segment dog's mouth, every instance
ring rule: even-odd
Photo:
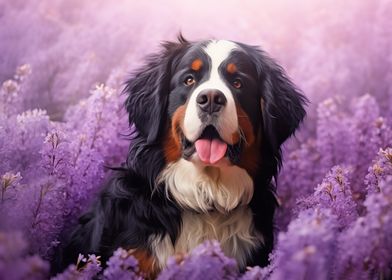
[[[219,134],[213,126],[208,126],[203,132],[201,136],[194,143],[197,155],[201,161],[207,164],[215,164],[225,156],[227,149],[227,144],[221,139]]]
[[[208,125],[202,132],[200,136],[196,141],[192,142],[188,141],[184,136],[183,139],[183,157],[186,159],[192,159],[193,154],[196,154],[201,162],[207,165],[215,165],[227,156],[231,163],[236,163],[239,161],[240,143],[233,145],[226,143],[221,137],[214,125]]]

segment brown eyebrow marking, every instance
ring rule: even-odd
[[[203,65],[203,63],[201,59],[196,59],[192,62],[191,67],[191,69],[195,71],[199,71]]]
[[[235,64],[234,63],[230,63],[228,64],[226,69],[228,73],[233,74],[237,71],[237,68]]]

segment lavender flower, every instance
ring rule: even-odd
[[[242,280],[266,280],[270,278],[271,271],[269,267],[265,268],[261,268],[257,266],[248,269],[242,276],[237,279]]]
[[[382,134],[388,133],[388,125],[380,119],[379,108],[375,98],[367,94],[355,100],[353,112],[354,112],[353,123],[350,131],[356,131],[356,140],[358,147],[356,150],[357,159],[354,165],[356,170],[355,169],[356,176],[353,177],[353,192],[355,193],[363,199],[366,193],[362,187],[363,179],[367,172],[367,167],[373,158],[375,153],[377,153],[378,149],[383,147],[388,143],[383,143]]]
[[[90,280],[94,278],[102,270],[101,265],[99,258],[94,255],[88,255],[87,258],[80,254],[76,265],[72,264],[62,273],[55,276],[50,279],[53,280]]]
[[[379,192],[383,191],[380,184],[382,180],[388,176],[392,175],[392,148],[387,148],[384,150],[380,149],[377,158],[373,161],[371,166],[368,169],[368,173],[365,178],[365,182],[368,193],[372,193]]]
[[[65,205],[64,186],[53,180],[47,179],[48,180],[41,181],[38,186],[29,186],[36,188],[38,191],[35,196],[30,198],[35,202],[32,206],[32,214],[30,226],[27,232],[30,239],[30,245],[33,251],[38,253],[42,256],[47,258],[52,255],[52,251],[58,244],[58,238],[64,226],[64,207]]]
[[[270,279],[330,279],[332,275],[331,273],[336,239],[336,218],[330,211],[319,208],[301,211],[297,218],[289,224],[287,232],[281,232],[278,237],[277,246],[273,258],[273,265],[274,269]]]
[[[52,129],[46,136],[44,140],[42,148],[40,152],[42,156],[42,166],[47,172],[47,176],[55,176],[56,178],[65,182],[68,182],[69,178],[69,172],[71,161],[71,152],[69,146],[70,141],[68,138],[66,133],[60,129]]]
[[[77,265],[71,264],[73,265],[68,266],[68,268],[61,273],[56,275],[56,276],[51,278],[51,280],[67,280],[76,279],[80,279],[80,274],[76,266]]]
[[[0,173],[11,172],[21,172],[22,176],[27,180],[33,178],[33,174],[27,174],[21,171],[27,170],[30,172],[34,164],[38,163],[40,159],[39,152],[45,136],[49,129],[50,125],[49,118],[44,110],[33,109],[11,117],[1,124],[4,125],[4,129],[0,131],[0,142],[4,145],[0,147],[0,153],[2,156],[3,161],[0,162]]]
[[[14,189],[17,188],[18,185],[22,178],[19,172],[15,174],[10,172],[7,172],[1,176],[1,206],[7,198],[8,193],[10,192],[10,189]]]
[[[25,83],[31,73],[31,67],[28,63],[17,67],[14,79],[10,79],[3,82],[0,88],[0,120],[5,121],[9,118],[16,114],[20,113],[25,110],[23,110],[23,100],[24,100],[21,96],[25,88]]]
[[[112,257],[107,261],[107,267],[103,273],[104,279],[109,280],[127,280],[125,279],[134,280],[139,280],[143,279],[139,270],[137,260],[130,254],[132,253],[121,248],[119,248],[114,252]]]
[[[356,203],[354,202],[350,188],[349,175],[349,169],[338,166],[334,166],[324,179],[316,188],[313,195],[310,196],[305,199],[301,199],[298,201],[299,209],[315,208],[320,207],[327,209],[330,209],[333,214],[336,215],[340,228],[344,228],[350,225],[358,216],[356,208]]]
[[[319,155],[321,156],[320,163],[318,167],[321,172],[325,172],[337,164],[344,164],[348,165],[356,163],[357,150],[356,131],[351,129],[353,121],[356,119],[347,118],[344,113],[340,108],[339,103],[343,100],[336,98],[337,99],[329,98],[319,104],[317,110],[318,114],[317,123],[317,136],[316,143]]]
[[[370,193],[366,199],[365,204],[367,212],[365,216],[358,218],[355,223],[339,236],[339,247],[338,258],[336,261],[336,275],[338,279],[361,279],[378,278],[383,275],[386,276],[391,273],[389,270],[392,264],[392,202],[392,176],[388,176],[379,183],[383,191],[378,193]]]
[[[167,267],[158,277],[159,280],[172,279],[206,279],[204,280],[213,279],[236,279],[238,276],[238,269],[235,260],[227,257],[223,254],[218,242],[214,241],[207,241],[198,246],[188,255],[182,258],[178,258],[172,257],[168,260]]]
[[[122,104],[122,98],[119,97],[119,92],[103,85],[99,85],[93,90],[89,98],[80,102],[77,107],[70,108],[66,115],[67,123],[66,130],[69,131],[68,137],[73,140],[69,142],[70,158],[70,165],[72,169],[69,173],[70,186],[66,189],[70,204],[67,207],[70,211],[69,219],[74,219],[86,206],[102,184],[105,173],[103,167],[104,163],[109,166],[116,162],[117,164],[126,158],[122,158],[126,153],[126,142],[118,136],[122,124],[126,123],[126,119],[120,118],[117,114],[121,114]],[[81,118],[85,121],[80,122]]]
[[[23,238],[20,232],[0,232],[0,275],[6,279],[12,280],[29,279],[35,279],[39,280],[47,278],[49,273],[49,264],[36,255],[31,256],[27,254],[28,244]]]
[[[319,174],[320,170],[314,167],[318,165],[321,157],[317,150],[315,141],[310,140],[298,147],[286,155],[284,165],[278,181],[278,193],[281,203],[281,207],[277,209],[277,222],[280,230],[286,230],[288,223],[292,220],[296,203],[299,198],[307,197],[313,193],[316,180],[323,175]]]

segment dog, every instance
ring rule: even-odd
[[[66,264],[76,261],[78,253],[100,255],[104,263],[118,247],[129,250],[138,261],[140,269],[145,276],[152,278],[164,268],[169,257],[178,254],[185,254],[204,241],[213,239],[219,241],[224,253],[236,260],[240,269],[256,265],[264,266],[268,264],[268,256],[273,247],[274,237],[273,217],[277,202],[275,194],[275,180],[282,162],[281,146],[285,140],[292,136],[304,118],[307,99],[293,84],[280,66],[261,49],[241,43],[223,40],[188,41],[180,35],[177,42],[163,42],[161,52],[151,55],[145,65],[135,72],[126,83],[125,90],[127,97],[125,105],[134,131],[126,162],[103,189],[97,201],[89,212],[83,215],[63,252],[62,262]]]

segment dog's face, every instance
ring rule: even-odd
[[[254,144],[255,139],[261,128],[261,111],[260,98],[257,91],[258,87],[257,70],[251,59],[239,45],[228,41],[211,41],[193,45],[182,55],[177,64],[173,66],[171,82],[171,89],[168,102],[168,111],[171,121],[172,131],[167,140],[181,144],[174,155],[174,149],[166,151],[166,157],[170,160],[174,160],[180,156],[196,164],[216,166],[238,164],[241,159],[241,151],[243,146],[250,147]]]
[[[138,132],[138,143],[143,145],[144,151],[148,151],[144,158],[151,158],[152,146],[162,153],[164,161],[160,168],[175,165],[176,171],[171,184],[180,177],[178,173],[201,173],[193,179],[205,182],[210,177],[215,177],[210,184],[223,177],[228,178],[234,174],[241,178],[250,177],[244,184],[239,183],[239,188],[248,189],[246,199],[247,204],[253,193],[253,184],[247,183],[259,177],[268,182],[276,174],[280,164],[280,146],[294,132],[305,115],[304,105],[307,100],[294,86],[278,65],[261,50],[244,44],[221,40],[212,40],[192,43],[180,38],[179,43],[165,43],[163,52],[150,57],[148,64],[137,72],[135,76],[128,82],[126,90],[129,94],[126,105],[130,116],[130,122],[134,124]],[[198,194],[193,188],[200,189],[200,181],[183,189],[175,188],[175,192],[180,194],[188,199],[192,190],[195,201],[217,199],[218,195],[211,188],[209,197],[201,198],[204,194],[202,189]],[[221,194],[227,201],[230,195],[236,196],[231,206],[220,205],[224,208],[236,207],[246,194],[236,193],[235,186],[216,186],[216,188],[229,190]]]

